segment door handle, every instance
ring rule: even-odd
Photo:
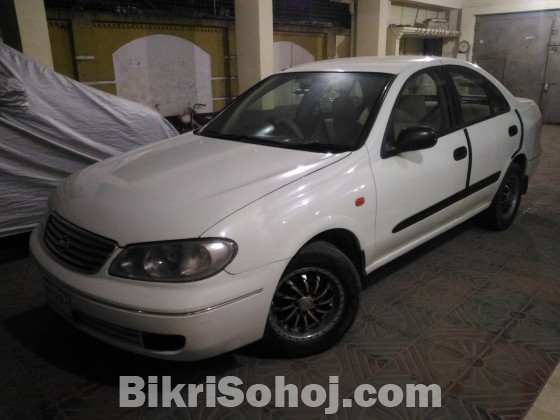
[[[518,134],[518,127],[515,125],[513,125],[508,128],[508,130],[509,136],[512,137]]]
[[[454,150],[453,155],[455,160],[458,161],[463,159],[468,156],[466,155],[468,154],[467,149],[465,146],[463,146]]]

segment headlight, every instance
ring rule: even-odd
[[[165,282],[186,282],[198,280],[212,276],[225,268],[235,256],[238,247],[233,241],[219,238],[203,239],[132,245],[127,247],[115,258],[109,269],[109,275],[132,279]]]

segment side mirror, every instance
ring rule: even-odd
[[[434,129],[426,126],[414,126],[405,128],[400,132],[396,141],[394,153],[395,155],[404,152],[427,149],[436,145],[437,141],[437,135]]]

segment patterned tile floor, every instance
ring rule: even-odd
[[[245,387],[255,384],[274,385],[274,377],[280,375],[301,389],[308,384],[329,385],[329,376],[338,375],[341,404],[359,384],[372,384],[378,388],[385,384],[436,383],[442,386],[442,408],[384,408],[377,404],[369,408],[341,408],[334,417],[345,419],[445,419],[522,418],[532,405],[560,360],[560,148],[560,127],[546,126],[543,135],[543,155],[540,166],[521,205],[519,217],[509,230],[497,233],[480,229],[474,221],[466,223],[370,275],[365,281],[360,311],[354,326],[343,340],[330,351],[308,358],[293,360],[269,359],[254,346],[202,362],[175,363],[149,359],[124,352],[99,342],[73,329],[47,307],[41,289],[39,272],[27,254],[27,235],[0,239],[0,418],[138,418],[233,419],[324,418],[324,407],[306,408],[251,407],[246,403],[236,408],[209,408],[199,399],[199,408],[119,408],[118,375],[171,376],[172,384],[198,384],[210,376],[219,378],[231,375],[241,378]]]

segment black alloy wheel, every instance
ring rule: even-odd
[[[316,353],[327,349],[339,340],[351,325],[357,313],[360,289],[360,280],[355,267],[345,254],[328,242],[314,242],[302,249],[290,262],[278,284],[271,304],[263,342],[272,352],[286,356],[297,357]]]

